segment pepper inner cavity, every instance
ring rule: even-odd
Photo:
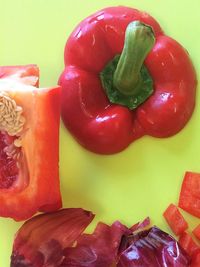
[[[0,92],[0,189],[7,189],[13,185],[17,178],[19,173],[19,160],[21,153],[21,134],[25,123],[25,119],[23,115],[22,116],[23,111],[22,107],[17,104],[14,99],[11,98],[7,92]]]

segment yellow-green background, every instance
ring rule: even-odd
[[[60,142],[60,166],[61,188],[65,207],[81,207],[91,210],[96,213],[95,224],[99,219],[109,223],[117,219],[129,225],[138,221],[149,215],[153,223],[169,231],[168,227],[162,217],[162,213],[170,202],[177,202],[180,186],[185,170],[200,171],[200,122],[199,93],[197,93],[197,105],[193,116],[187,126],[176,136],[166,139],[156,139],[149,137],[145,137],[137,141],[122,153],[110,156],[101,156],[90,153],[79,146],[63,127],[61,127]],[[148,12],[158,20],[167,34],[178,40],[189,52],[198,72],[200,68],[200,34],[199,1],[195,0],[120,0],[95,0],[0,0],[0,65],[11,65],[37,63],[41,71],[41,86],[54,86],[63,68],[63,51],[66,40],[73,29],[80,20],[101,8],[113,5],[125,5],[138,8]],[[0,222],[0,267],[8,267],[14,234],[21,224],[8,219],[2,218]],[[188,216],[192,226],[196,225],[198,220]]]

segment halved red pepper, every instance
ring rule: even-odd
[[[61,207],[61,198],[59,184],[59,172],[58,168],[59,152],[59,132],[60,110],[60,87],[48,88],[37,88],[39,79],[39,70],[37,66],[33,65],[26,66],[16,66],[0,67],[0,164],[0,216],[9,217],[19,220],[24,220],[30,217],[38,211],[50,212]]]
[[[130,143],[144,135],[150,135],[156,137],[166,137],[174,135],[182,129],[191,117],[195,104],[196,76],[194,68],[187,52],[182,46],[163,32],[156,20],[146,13],[129,7],[118,6],[104,9],[94,14],[81,22],[72,33],[67,42],[65,49],[65,68],[59,80],[62,90],[62,117],[65,125],[81,145],[95,153],[110,154],[118,152],[126,148]]]

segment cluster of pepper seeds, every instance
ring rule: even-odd
[[[21,145],[20,134],[22,132],[24,124],[25,124],[25,119],[23,115],[22,116],[23,111],[22,107],[17,105],[14,99],[11,98],[7,92],[0,91],[0,131],[6,133],[10,136],[15,136],[17,137],[12,144],[11,144],[4,149],[8,157],[9,158],[18,159],[20,156],[20,149]]]

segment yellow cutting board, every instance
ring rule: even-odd
[[[96,215],[93,225],[100,220],[110,223],[117,219],[129,225],[141,220],[146,216],[150,216],[153,223],[165,230],[170,231],[163,218],[162,213],[170,202],[177,203],[178,196],[183,175],[186,170],[200,172],[200,118],[199,95],[198,91],[196,108],[192,118],[184,129],[178,135],[165,139],[158,139],[146,136],[131,144],[129,148],[119,154],[108,156],[96,155],[85,150],[77,143],[62,125],[60,135],[60,168],[61,188],[63,197],[64,207],[81,207],[93,211]],[[63,61],[63,52],[65,43],[70,33],[79,22],[87,16],[96,11],[105,7],[115,5],[124,5],[137,8],[148,12],[157,19],[166,33],[180,42],[189,52],[198,73],[200,69],[200,31],[199,0],[167,0],[125,0],[121,1],[115,0],[47,0],[1,0],[0,7],[0,65],[14,65],[34,63],[39,65],[41,72],[41,87],[55,85],[64,66]],[[14,235],[22,223],[17,223],[10,219],[0,218],[0,267],[9,267],[12,246]],[[192,227],[200,221],[190,216],[186,215]]]

